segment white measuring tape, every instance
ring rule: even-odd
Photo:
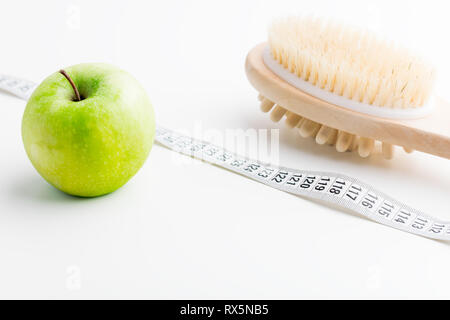
[[[316,199],[348,209],[378,223],[411,233],[433,239],[450,240],[450,222],[443,222],[404,204],[377,190],[371,186],[354,178],[342,174],[327,172],[318,172],[278,167],[241,157],[213,144],[176,133],[168,129],[157,127],[155,139],[159,144],[177,152],[196,158],[245,176],[274,188],[293,194],[308,198]],[[36,87],[34,83],[7,76],[0,75],[0,89],[11,93],[27,101]]]

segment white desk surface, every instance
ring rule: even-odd
[[[450,298],[450,243],[429,240],[388,228],[351,214],[278,191],[210,165],[174,163],[173,153],[155,144],[146,165],[125,187],[108,196],[87,200],[70,197],[49,186],[32,167],[23,149],[20,130],[24,102],[6,94],[0,94],[0,135],[2,139],[0,169],[0,298],[269,298]],[[394,161],[384,161],[378,156],[366,161],[353,154],[338,154],[334,150],[300,138],[282,124],[273,124],[258,108],[255,91],[247,82],[243,66],[246,53],[254,44],[264,40],[267,22],[278,13],[312,11],[339,15],[352,22],[368,24],[385,32],[389,28],[416,47],[426,47],[443,73],[450,72],[449,58],[450,48],[434,30],[448,29],[446,1],[408,2],[409,7],[387,1],[319,1],[314,4],[309,1],[140,1],[33,1],[2,2],[0,13],[2,33],[0,72],[38,81],[62,67],[80,62],[97,61],[113,63],[133,73],[147,89],[155,107],[158,123],[174,129],[192,130],[196,126],[216,130],[257,128],[280,129],[280,163],[285,166],[315,170],[338,171],[364,180],[405,202],[433,215],[450,220],[450,161],[418,153],[411,155],[400,153]],[[443,95],[450,84],[448,75],[438,86]],[[413,23],[418,16],[422,16],[421,25]]]

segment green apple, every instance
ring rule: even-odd
[[[153,145],[155,126],[153,108],[144,89],[131,75],[111,65],[94,63],[76,65],[52,74],[37,87],[28,102],[22,121],[22,137],[26,152],[33,165],[43,178],[57,188],[69,194],[82,197],[93,197],[111,193],[125,184],[143,165]]]

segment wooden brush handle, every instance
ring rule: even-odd
[[[433,114],[421,119],[411,120],[393,120],[376,117],[360,113],[334,105],[314,97],[299,90],[280,78],[264,65],[263,58],[263,51],[267,44],[263,42],[251,50],[247,57],[246,64],[246,71],[249,81],[262,95],[291,112],[327,126],[366,138],[370,138],[388,143],[450,159],[450,104],[441,99],[435,98],[436,107]]]

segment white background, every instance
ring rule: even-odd
[[[450,244],[421,238],[382,226],[355,215],[283,193],[209,165],[176,162],[171,152],[156,145],[143,169],[124,187],[111,195],[89,200],[70,197],[49,186],[31,166],[22,146],[20,128],[24,102],[3,93],[0,97],[0,133],[2,140],[0,165],[0,298],[382,298],[450,298]],[[332,170],[357,177],[427,213],[450,220],[450,161],[418,153],[407,155],[401,152],[394,161],[384,161],[379,155],[365,161],[354,154],[338,154],[331,148],[318,146],[311,140],[303,140],[282,124],[274,124],[259,110],[255,91],[247,82],[243,67],[246,54],[252,46],[264,40],[267,26],[271,19],[286,14],[315,13],[366,26],[412,47],[433,61],[441,75],[437,88],[438,93],[450,99],[450,84],[449,5],[447,1],[210,1],[17,1],[2,1],[0,11],[2,42],[0,53],[0,72],[38,81],[62,67],[82,62],[107,62],[115,64],[135,75],[148,91],[155,107],[158,123],[179,130],[192,130],[196,126],[208,129],[280,128],[280,163],[285,166],[316,170]]]

